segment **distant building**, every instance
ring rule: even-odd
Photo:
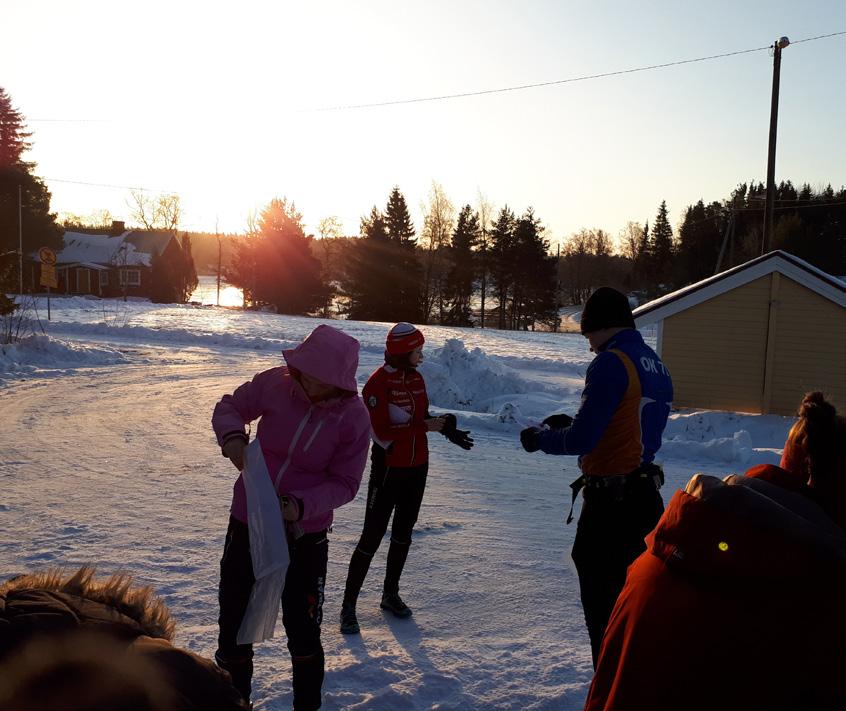
[[[122,222],[115,222],[110,234],[91,234],[68,231],[63,234],[63,248],[58,252],[56,265],[58,284],[57,293],[68,294],[94,295],[104,297],[126,296],[151,297],[151,270],[153,255],[176,259],[181,257],[181,244],[173,232],[141,230],[125,231]]]
[[[828,394],[839,408],[846,409],[846,283],[787,253],[777,250],[650,302],[634,310],[637,327],[656,324],[657,350],[672,374],[675,392],[674,402],[677,406],[756,413],[794,414],[805,392],[818,389]]]

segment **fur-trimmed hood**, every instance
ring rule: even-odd
[[[248,708],[226,673],[209,660],[171,644],[176,626],[164,602],[147,586],[134,586],[131,576],[122,573],[98,580],[93,567],[87,565],[72,573],[56,569],[16,577],[0,585],[0,708],[51,708],[72,698],[79,708],[137,708],[141,698],[149,702],[145,708],[173,711],[195,711],[199,709],[242,711]]]
[[[175,623],[165,604],[149,586],[133,586],[132,577],[126,574],[117,574],[105,579],[95,580],[95,568],[84,566],[72,573],[57,569],[17,576],[0,585],[0,626],[36,632],[43,628],[104,627],[102,631],[114,633],[121,637],[131,638],[143,635],[173,641]],[[8,635],[4,634],[0,640],[0,655]]]

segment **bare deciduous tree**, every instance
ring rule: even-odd
[[[618,239],[618,247],[621,254],[633,263],[637,261],[640,251],[643,228],[639,223],[630,221],[626,225],[619,234]]]
[[[477,212],[479,219],[479,239],[478,248],[480,255],[479,263],[480,279],[480,294],[481,298],[480,313],[480,327],[485,328],[485,306],[487,291],[487,258],[489,247],[489,232],[494,211],[494,207],[479,190],[477,202]]]
[[[178,194],[161,194],[157,196],[150,195],[140,190],[131,190],[132,201],[127,201],[131,211],[131,217],[146,229],[151,230],[162,230],[176,232],[181,216],[180,198]]]
[[[444,311],[443,286],[447,271],[443,263],[443,248],[449,245],[451,235],[454,228],[455,209],[441,185],[433,180],[429,196],[429,203],[422,206],[424,214],[424,223],[422,233],[422,246],[425,251],[424,258],[424,278],[422,303],[423,322],[427,323],[437,303],[440,315],[442,321]]]
[[[330,216],[320,220],[317,228],[320,239],[331,239],[338,238],[343,236],[343,228],[340,219],[336,216]]]

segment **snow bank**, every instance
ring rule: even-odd
[[[792,418],[770,415],[753,415],[729,412],[695,411],[679,413],[671,416],[664,434],[664,442],[658,458],[706,460],[717,463],[734,465],[745,468],[757,464],[765,463],[778,464],[786,437],[793,422]]]
[[[69,342],[56,339],[47,335],[36,334],[28,336],[16,343],[0,345],[0,378],[16,374],[33,373],[38,371],[109,365],[129,362],[127,357],[118,350],[105,346]]]
[[[524,394],[537,391],[539,386],[524,379],[514,370],[489,357],[485,352],[478,348],[468,351],[460,339],[448,339],[442,348],[436,349],[422,365],[420,369],[425,378],[430,401],[435,406],[446,409],[455,409],[486,413],[491,412],[492,405],[499,409],[500,405],[494,405],[503,395]]]
[[[114,325],[107,323],[90,323],[84,324],[62,323],[51,328],[52,332],[79,337],[94,337],[153,344],[206,347],[213,348],[236,348],[281,353],[283,349],[295,347],[300,341],[276,339],[237,333],[182,329],[182,328],[165,329],[136,325]]]

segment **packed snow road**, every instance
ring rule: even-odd
[[[555,412],[574,412],[590,355],[581,336],[428,328],[424,372],[435,412],[454,411],[477,442],[469,453],[432,434],[429,481],[401,590],[415,614],[410,620],[389,619],[378,607],[387,544],[377,555],[358,604],[361,637],[343,637],[336,629],[346,568],[361,529],[367,474],[356,499],[338,512],[331,540],[323,631],[327,660],[325,709],[581,709],[591,677],[590,651],[579,600],[577,579],[569,555],[576,526],[563,524],[570,504],[569,483],[578,476],[575,458],[527,454],[519,447],[519,427]],[[280,349],[300,341],[319,321],[310,319],[128,303],[119,324],[102,316],[108,308],[79,299],[57,299],[48,333],[0,350],[0,407],[5,425],[0,433],[0,528],[0,577],[51,566],[71,567],[94,562],[102,573],[128,571],[163,595],[178,622],[177,643],[210,657],[216,647],[217,579],[235,469],[219,454],[209,419],[215,402],[258,371],[281,363]],[[671,415],[660,455],[667,475],[665,500],[697,470],[722,475],[761,461],[777,461],[790,419],[726,413],[682,412]],[[258,647],[254,699],[259,709],[291,708],[290,668],[280,624],[277,638]],[[362,341],[359,386],[381,361],[386,324],[333,322]]]
[[[389,618],[377,608],[385,551],[378,555],[359,602],[362,637],[341,637],[336,628],[345,570],[363,521],[364,486],[356,500],[339,512],[331,541],[323,639],[327,654],[326,708],[478,709],[483,708],[575,709],[581,706],[590,676],[590,662],[574,576],[567,559],[573,531],[564,528],[562,518],[568,490],[560,459],[518,456],[515,438],[481,437],[469,454],[439,438],[432,438],[432,470],[402,591],[416,612],[407,622]],[[196,362],[131,365],[87,369],[62,377],[9,383],[3,393],[6,432],[0,463],[3,494],[0,515],[4,531],[15,532],[0,544],[0,574],[4,579],[18,572],[54,565],[69,567],[92,561],[104,572],[127,570],[163,594],[179,623],[177,642],[210,657],[215,649],[217,565],[222,548],[234,469],[220,456],[208,423],[216,399],[272,362],[266,358],[248,361],[195,354]],[[255,695],[259,708],[289,708],[290,693],[287,653],[280,638],[259,647]]]

